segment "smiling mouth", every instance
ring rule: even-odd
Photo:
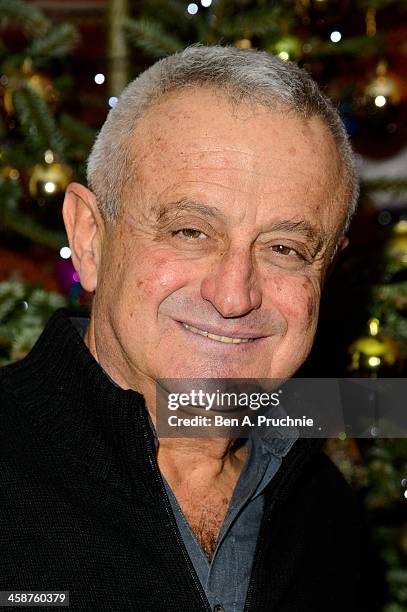
[[[184,327],[193,333],[204,336],[213,340],[220,342],[231,344],[237,344],[253,342],[255,338],[244,338],[230,337],[223,335],[219,335],[211,333],[205,330],[200,329],[185,323],[181,323]]]

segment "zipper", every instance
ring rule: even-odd
[[[169,519],[172,531],[175,536],[189,570],[195,586],[199,593],[203,605],[206,612],[212,612],[212,608],[207,598],[201,583],[197,575],[186,548],[178,529],[172,509],[159,468],[154,451],[154,444],[147,417],[143,410],[142,416],[144,425],[143,430],[143,435],[146,441],[148,456],[154,477],[160,488],[164,502],[165,509]]]

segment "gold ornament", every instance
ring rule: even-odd
[[[5,178],[13,181],[17,181],[18,180],[20,176],[20,172],[15,168],[11,166],[8,165],[6,166],[1,167],[0,172],[1,176]]]
[[[7,82],[4,86],[3,101],[3,105],[4,109],[8,115],[13,115],[14,111],[13,98],[14,92],[27,86],[32,87],[36,93],[52,107],[53,107],[57,99],[57,96],[52,82],[49,78],[42,74],[32,72],[32,64],[25,62],[21,70],[7,76]]]
[[[384,367],[392,367],[396,365],[400,356],[398,347],[394,341],[380,332],[380,321],[376,318],[371,318],[368,322],[368,334],[359,338],[352,343],[348,350],[350,357],[350,362],[347,370],[353,372],[364,373],[371,377],[375,377],[378,371]]]
[[[247,38],[242,38],[244,39],[237,40],[234,44],[235,47],[243,49],[251,49],[252,47],[251,40]]]
[[[64,192],[69,183],[72,179],[73,173],[70,167],[64,164],[56,163],[35,164],[29,173],[29,193],[34,198],[51,198]]]
[[[386,244],[385,251],[388,256],[396,259],[405,267],[407,267],[407,220],[401,220],[393,226],[392,231],[392,236]]]
[[[282,38],[274,44],[270,51],[278,56],[282,59],[286,61],[290,59],[299,59],[302,55],[302,45],[300,41],[297,37],[287,35]]]
[[[379,109],[384,107],[388,104],[397,105],[401,102],[401,91],[400,84],[396,78],[388,73],[386,61],[381,61],[377,64],[375,78],[367,84],[364,90],[364,104],[367,106],[373,106]]]

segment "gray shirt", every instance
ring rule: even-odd
[[[297,433],[290,431],[290,438],[278,430],[273,429],[273,436],[253,437],[247,440],[247,458],[236,485],[220,532],[212,559],[208,560],[189,525],[170,486],[163,477],[168,497],[182,538],[193,565],[214,612],[243,612],[264,504],[264,490],[276,474],[282,462],[282,458],[288,453],[298,437]],[[70,319],[82,337],[85,335],[88,319],[75,317]],[[159,441],[153,424],[150,418],[150,424],[158,447]]]
[[[218,612],[243,612],[254,554],[263,510],[264,497],[263,492],[280,467],[282,460],[294,443],[295,439],[268,439],[249,438],[247,442],[248,446],[248,456],[235,488],[221,529],[213,556],[210,562],[199,545],[169,485],[165,482],[167,491],[181,535],[197,574],[213,609]]]

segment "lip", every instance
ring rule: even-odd
[[[191,326],[218,336],[226,336],[231,338],[242,339],[246,339],[259,340],[267,336],[257,334],[255,333],[241,330],[227,331],[223,329],[218,328],[206,323],[204,324],[182,320],[183,321],[178,320],[177,322],[185,331],[189,331],[182,325],[185,324]]]

